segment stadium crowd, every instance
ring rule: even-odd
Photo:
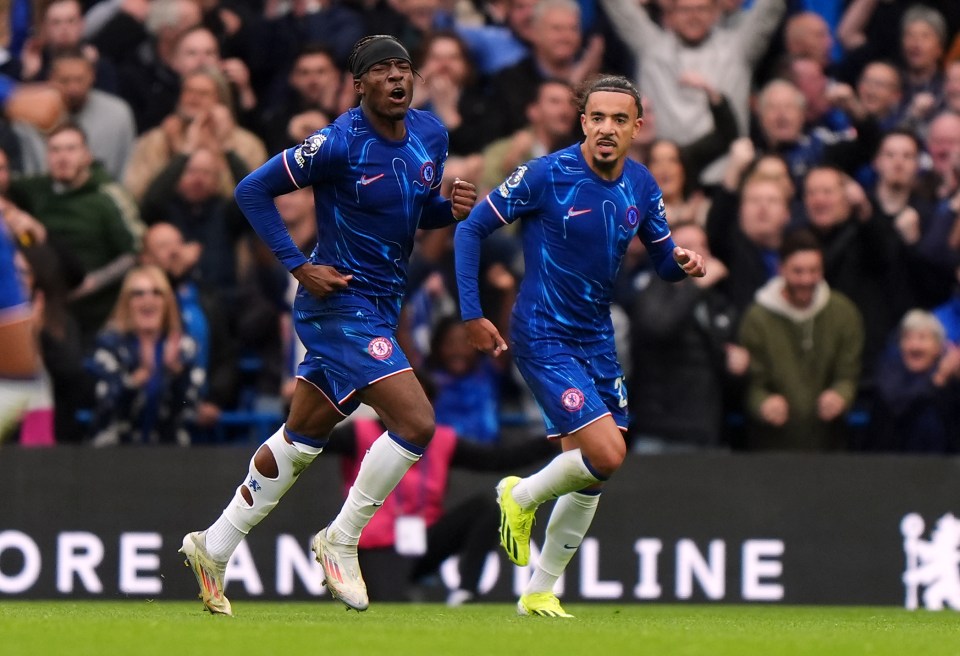
[[[394,34],[414,55],[417,75],[413,106],[436,113],[450,134],[443,194],[457,177],[476,183],[481,199],[526,161],[575,142],[581,130],[574,97],[578,84],[603,71],[637,80],[644,97],[644,127],[632,150],[659,182],[676,243],[708,256],[708,276],[670,285],[657,279],[636,239],[615,288],[615,321],[633,420],[628,440],[636,450],[738,449],[847,450],[956,453],[960,442],[960,3],[888,0],[117,0],[12,0],[0,21],[0,72],[15,81],[57,91],[39,98],[58,119],[0,120],[0,210],[19,247],[18,267],[32,304],[44,367],[29,406],[11,438],[25,444],[222,443],[246,439],[250,422],[281,420],[300,349],[289,317],[295,282],[250,228],[232,197],[235,184],[274,153],[303,141],[357,102],[345,62],[351,45],[364,34]],[[411,362],[434,382],[437,419],[464,439],[495,444],[505,430],[537,424],[537,409],[509,361],[492,361],[469,345],[458,315],[452,228],[419,233],[398,335]],[[487,315],[505,335],[517,282],[523,275],[519,233],[506,228],[484,243],[482,296]],[[317,239],[311,191],[301,190],[276,199],[295,244],[308,253]]]

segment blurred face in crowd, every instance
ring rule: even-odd
[[[900,335],[899,344],[902,360],[907,370],[913,373],[921,373],[931,370],[937,363],[941,355],[943,345],[939,336],[933,328],[921,327],[916,327],[903,330]]]
[[[422,33],[428,33],[433,27],[435,17],[440,5],[439,0],[404,0],[402,4],[402,12],[408,19],[413,26]]]
[[[121,292],[121,300],[126,303],[130,327],[135,333],[157,335],[163,331],[167,323],[167,298],[165,292],[168,289],[165,278],[149,274],[145,269],[131,271],[125,280]]]
[[[535,127],[542,130],[552,139],[558,139],[570,135],[576,123],[577,113],[573,90],[564,84],[553,82],[542,83],[538,92],[537,101],[528,109],[528,118]]]
[[[199,203],[207,200],[217,194],[219,189],[219,177],[222,164],[219,158],[207,149],[200,149],[191,155],[178,183],[177,190],[179,195],[186,201],[190,203]]]
[[[945,72],[944,95],[946,103],[948,109],[955,113],[960,113],[960,60],[949,63]]]
[[[916,142],[908,136],[899,134],[892,134],[884,137],[874,162],[874,168],[884,184],[895,187],[911,187],[916,177],[919,167],[919,154]]]
[[[671,141],[661,140],[653,144],[649,155],[648,168],[661,188],[665,202],[677,202],[682,201],[685,181],[685,171],[681,161],[679,147]]]
[[[960,165],[960,116],[950,113],[944,113],[937,116],[930,124],[927,139],[927,148],[932,160],[932,168],[942,179],[952,176],[952,171]]]
[[[858,82],[857,91],[860,100],[864,107],[871,115],[882,118],[891,114],[898,106],[902,97],[899,73],[893,66],[882,62],[874,62],[865,67]]]
[[[340,73],[334,63],[326,53],[312,53],[298,57],[290,74],[289,83],[296,90],[303,100],[314,106],[323,107],[335,97],[340,85]]]
[[[788,203],[793,199],[796,191],[787,163],[784,159],[776,155],[768,154],[760,157],[757,161],[754,167],[753,174],[757,177],[770,179],[778,183],[781,187],[783,191],[784,197]]]
[[[908,68],[913,71],[931,71],[936,69],[943,52],[943,48],[936,30],[927,22],[920,20],[915,20],[904,27],[902,37],[902,52]]]
[[[823,279],[823,264],[821,252],[815,250],[801,250],[793,253],[780,264],[780,274],[784,280],[783,296],[789,304],[796,308],[801,309],[809,307],[812,303],[817,286]]]
[[[470,345],[466,329],[462,323],[456,322],[449,327],[441,338],[438,345],[438,360],[446,371],[455,376],[467,375],[476,365],[478,351]]]
[[[700,254],[705,258],[710,257],[710,251],[706,234],[703,228],[698,225],[691,223],[685,223],[671,229],[671,233],[675,244],[685,249],[691,250]]]
[[[527,43],[532,43],[534,39],[534,8],[536,4],[536,0],[511,0],[508,4],[507,16],[506,21],[508,25],[518,37]]]
[[[720,12],[716,0],[674,0],[673,6],[669,13],[670,26],[682,40],[689,44],[696,45],[703,41],[709,34],[719,18]]]
[[[460,87],[465,84],[469,71],[467,56],[456,39],[445,37],[439,37],[432,40],[424,60],[423,71],[426,76],[435,76],[446,77]]]
[[[71,187],[80,186],[89,176],[89,169],[92,162],[92,156],[81,133],[72,129],[56,133],[48,139],[47,148],[48,167],[51,178],[56,182]]]
[[[850,217],[850,206],[844,190],[844,182],[839,172],[831,169],[813,169],[808,174],[804,182],[804,203],[811,225],[815,228],[821,230],[827,230],[842,223]]]
[[[191,74],[183,81],[177,110],[179,115],[185,120],[192,120],[204,112],[208,111],[219,103],[219,98],[217,84],[211,77],[205,74]]]
[[[827,96],[828,80],[821,65],[812,59],[808,58],[801,58],[791,63],[791,80],[802,93],[806,103],[806,115],[808,119],[815,119],[821,116],[829,110],[831,106]]]
[[[767,138],[771,145],[796,142],[801,135],[804,123],[804,102],[803,97],[796,87],[785,81],[775,81],[768,85],[761,96],[759,105],[760,123]]]
[[[60,93],[69,112],[75,113],[81,110],[86,103],[90,91],[93,87],[95,79],[95,73],[92,64],[83,58],[62,58],[55,61],[50,72],[49,81]]]
[[[148,228],[143,238],[143,246],[141,256],[143,263],[157,266],[174,279],[178,279],[184,275],[186,267],[183,258],[184,239],[181,232],[174,225],[167,223],[157,223]]]
[[[775,249],[779,247],[783,232],[789,221],[789,209],[782,185],[774,179],[754,175],[744,186],[741,197],[739,224],[741,229],[751,242],[767,249]]]
[[[812,58],[822,66],[830,64],[833,41],[828,24],[821,16],[814,12],[804,12],[795,15],[788,20],[785,33],[785,40],[787,51],[790,55],[797,55]]]
[[[75,0],[58,0],[49,6],[44,14],[42,25],[44,46],[51,50],[70,48],[76,47],[81,41],[84,25],[80,3]]]
[[[172,67],[182,78],[203,68],[219,70],[220,58],[219,47],[216,39],[212,33],[205,29],[194,29],[182,37],[175,51],[173,60]]]
[[[561,6],[554,6],[546,9],[539,19],[536,24],[534,47],[538,57],[553,65],[564,66],[574,61],[579,51],[581,44],[580,19],[577,11]]]

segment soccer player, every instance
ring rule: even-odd
[[[395,338],[401,299],[406,285],[407,265],[417,228],[437,228],[465,218],[477,199],[474,185],[456,180],[449,201],[439,194],[448,138],[442,124],[431,114],[410,109],[414,72],[408,51],[392,36],[374,35],[357,41],[348,61],[361,102],[300,145],[281,152],[240,182],[235,198],[257,232],[300,283],[293,312],[296,329],[308,352],[298,369],[298,379],[286,423],[259,448],[250,462],[249,472],[218,520],[206,530],[185,535],[182,550],[197,579],[204,605],[211,613],[232,614],[222,582],[229,557],[249,530],[262,520],[322,449],[331,430],[363,402],[375,409],[387,430],[371,446],[339,515],[313,538],[312,546],[333,596],[358,612],[368,608],[368,594],[357,562],[357,544],[362,530],[407,470],[417,462],[434,432],[434,412]],[[274,197],[309,185],[314,188],[319,242],[308,260],[294,244],[274,204]]]
[[[456,231],[455,250],[462,317],[475,347],[496,357],[509,347],[491,322],[484,318],[479,304],[478,271],[480,241],[501,226],[523,219],[521,230],[526,269],[513,312],[511,335],[515,362],[541,407],[549,438],[562,438],[563,453],[529,478],[505,477],[496,488],[501,511],[501,542],[510,560],[520,566],[528,564],[530,532],[538,505],[558,498],[547,527],[545,544],[532,577],[518,603],[518,614],[569,618],[552,591],[593,520],[602,485],[620,466],[627,450],[621,431],[627,430],[627,400],[622,370],[617,360],[609,308],[614,279],[630,240],[639,235],[660,278],[672,281],[706,274],[702,256],[674,245],[667,223],[661,191],[646,167],[627,159],[628,148],[643,122],[639,91],[622,76],[603,76],[586,83],[581,94],[580,119],[585,141],[522,165],[478,205]]]

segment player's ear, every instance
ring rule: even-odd
[[[587,123],[586,115],[582,113],[579,116],[580,120],[581,130],[584,136],[587,136],[586,121]]]
[[[353,84],[355,93],[361,96],[363,92],[362,90],[363,86],[361,78],[357,77],[353,77]]]
[[[644,122],[643,118],[639,117],[636,120],[633,132],[631,137],[635,139],[638,136]]]

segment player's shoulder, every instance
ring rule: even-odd
[[[655,182],[653,175],[645,165],[631,158],[626,158],[622,175],[623,179],[636,188],[644,188]]]

